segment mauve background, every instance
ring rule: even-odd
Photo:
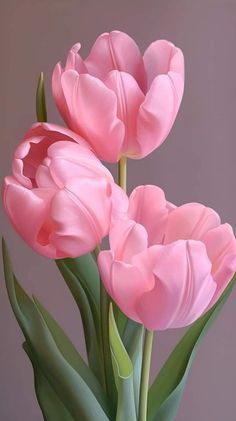
[[[34,102],[36,83],[40,70],[44,71],[46,76],[49,121],[60,122],[59,117],[51,97],[50,80],[53,67],[58,60],[64,60],[69,47],[77,41],[82,41],[82,53],[85,57],[94,40],[101,32],[119,29],[127,32],[136,39],[142,50],[152,41],[159,38],[168,38],[183,49],[186,61],[186,85],[184,99],[176,122],[167,141],[147,159],[129,163],[129,188],[142,183],[158,184],[165,189],[168,199],[179,204],[190,201],[199,201],[215,208],[222,216],[223,221],[228,221],[236,228],[235,164],[236,148],[235,130],[236,110],[236,64],[235,51],[236,29],[236,0],[148,0],[119,1],[31,0],[6,0],[1,2],[1,84],[2,88],[0,117],[1,139],[1,177],[9,173],[11,156],[22,135],[35,119]],[[236,288],[216,322],[201,345],[190,374],[182,403],[176,421],[236,421],[236,367],[235,360],[236,338],[235,320],[236,310]],[[0,421],[41,421],[42,417],[35,399],[31,366],[21,347],[22,335],[14,318],[7,299],[3,276],[1,276],[0,309],[0,371],[1,375],[0,392]],[[82,337],[78,314],[74,304],[53,263],[35,254],[19,239],[2,213],[2,231],[9,244],[14,261],[14,267],[25,288],[38,296],[63,326],[74,341],[81,348]],[[176,341],[183,334],[180,330],[167,332],[157,335],[153,356],[153,375],[159,367]]]

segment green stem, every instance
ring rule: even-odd
[[[151,358],[152,351],[153,337],[153,332],[146,329],[145,334],[144,342],[143,357],[142,365],[141,380],[140,390],[139,413],[139,421],[146,421],[147,419],[147,401],[148,397],[149,379],[150,370]]]
[[[119,163],[118,172],[118,183],[121,188],[126,192],[127,176],[127,158],[124,156],[123,155],[120,159]]]
[[[100,314],[101,326],[100,330],[101,346],[101,357],[103,368],[103,382],[104,390],[110,402],[112,407],[115,408],[116,406],[116,396],[115,392],[116,390],[114,380],[112,373],[113,373],[111,356],[109,336],[109,306],[110,300],[105,288],[104,287],[102,282],[100,282]],[[100,251],[101,251],[100,246],[97,246],[94,252],[97,258]]]
[[[102,344],[103,362],[104,366],[105,382],[105,390],[108,395],[109,393],[109,377],[110,373],[109,364],[110,356],[109,335],[109,327],[108,323],[109,311],[109,301],[107,293],[101,281],[100,292],[100,299],[101,321],[101,328]]]

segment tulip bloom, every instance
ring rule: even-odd
[[[99,266],[103,282],[108,292],[124,313],[132,319],[143,324],[150,330],[161,330],[186,326],[194,321],[216,302],[236,270],[236,241],[231,226],[227,224],[221,224],[219,216],[215,211],[200,204],[192,203],[177,207],[166,201],[164,193],[161,189],[155,186],[140,186],[134,190],[130,197],[126,219],[121,219],[113,224],[110,233],[110,251],[104,251],[99,254]]]
[[[64,70],[59,62],[53,71],[52,86],[54,98],[58,108],[68,127],[84,137],[90,144],[98,157],[102,160],[116,163],[122,155],[137,159],[145,157],[163,143],[169,133],[176,117],[182,98],[184,86],[184,61],[182,51],[166,40],[159,40],[152,43],[142,56],[134,40],[124,33],[117,31],[112,32],[100,35],[94,44],[88,57],[83,61],[79,54],[80,44],[75,45],[70,49]]]
[[[6,212],[15,229],[34,250],[43,255],[52,258],[75,257],[93,250],[96,246],[108,232],[110,224],[112,205],[119,197],[121,190],[116,186],[110,173],[96,157],[82,138],[69,130],[52,124],[37,123],[26,134],[23,141],[16,149],[12,167],[13,175],[5,178],[3,189],[3,201]]]

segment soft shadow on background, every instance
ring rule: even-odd
[[[186,82],[184,99],[175,124],[166,142],[146,160],[129,162],[129,190],[139,184],[156,184],[165,189],[167,198],[177,204],[194,201],[201,202],[216,209],[222,215],[222,220],[231,223],[236,231],[236,183],[235,168],[236,146],[235,131],[236,109],[236,57],[235,52],[236,30],[236,0],[116,0],[27,0],[2,0],[1,5],[1,62],[1,106],[0,119],[1,141],[1,178],[10,172],[10,162],[13,151],[27,128],[35,121],[34,99],[37,79],[40,71],[44,71],[46,78],[49,122],[61,122],[52,100],[50,82],[53,67],[58,60],[64,61],[69,48],[77,41],[82,42],[82,55],[86,56],[96,37],[102,32],[118,29],[125,31],[135,38],[142,51],[154,40],[164,38],[172,41],[184,51],[186,63]],[[234,290],[218,319],[207,335],[199,350],[190,374],[182,403],[176,421],[236,421],[236,403],[235,399],[236,379],[235,351],[236,347],[236,290]],[[3,279],[1,274],[0,305],[0,374],[0,421],[43,421],[34,394],[31,366],[21,347],[22,337],[9,305]],[[74,304],[53,262],[37,255],[18,238],[2,211],[1,218],[1,230],[9,244],[14,261],[14,267],[24,287],[37,295],[67,331],[77,346],[83,351],[80,320]],[[153,376],[178,339],[183,331],[176,330],[157,334],[153,356]]]

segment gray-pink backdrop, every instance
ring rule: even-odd
[[[64,60],[69,47],[78,40],[82,43],[82,54],[86,55],[94,40],[101,32],[119,29],[127,32],[136,39],[142,50],[152,41],[159,38],[168,38],[183,49],[186,61],[186,83],[184,99],[176,122],[166,142],[149,157],[142,161],[129,162],[129,188],[145,183],[157,184],[164,188],[168,199],[179,204],[191,201],[199,201],[215,208],[222,216],[222,220],[230,222],[236,228],[235,158],[236,154],[235,124],[236,118],[236,0],[94,0],[1,0],[1,85],[2,89],[0,118],[1,142],[1,177],[9,173],[11,156],[22,135],[35,119],[34,100],[36,83],[40,70],[44,71],[46,76],[49,121],[61,122],[51,98],[50,81],[53,65],[60,59]],[[236,288],[202,344],[191,371],[177,421],[236,421],[236,368],[235,359],[236,337],[235,321],[236,317]],[[0,377],[0,421],[41,421],[42,417],[35,400],[31,366],[21,347],[22,337],[9,305],[3,280],[1,275],[0,298]],[[8,241],[14,260],[14,266],[20,279],[29,292],[34,291],[65,328],[76,344],[81,348],[82,337],[79,319],[75,306],[52,262],[37,255],[19,239],[2,213],[2,232]],[[153,357],[153,375],[182,332],[178,330],[157,334]]]

